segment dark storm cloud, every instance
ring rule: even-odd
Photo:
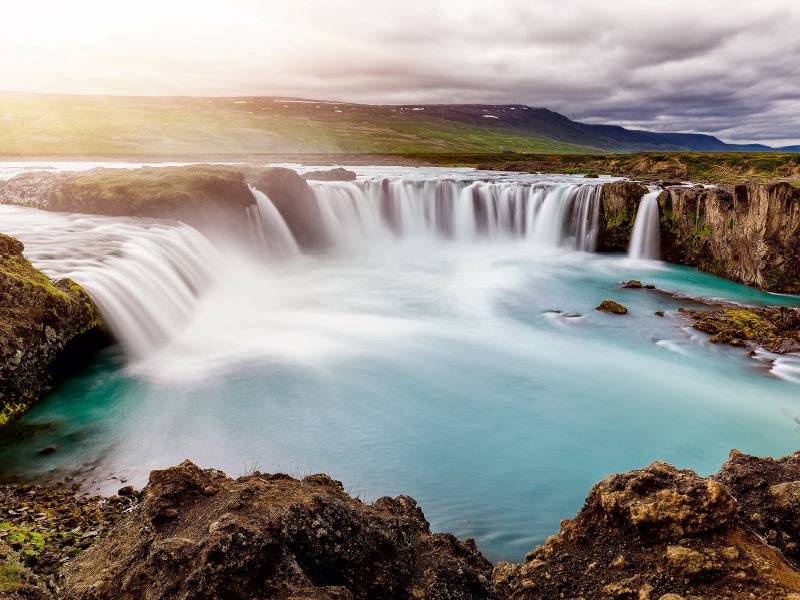
[[[6,89],[79,93],[222,95],[281,95],[375,103],[520,103],[551,108],[577,120],[655,130],[715,133],[727,141],[800,141],[800,4],[786,0],[673,0],[669,2],[562,0],[427,0],[337,0],[229,0],[225,2],[140,0],[136,12],[122,11],[103,0],[85,0],[75,7],[52,2],[49,11],[40,10],[44,0],[19,5],[19,19],[9,12],[0,47]]]

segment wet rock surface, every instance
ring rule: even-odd
[[[798,473],[799,457],[781,461],[747,457],[735,451],[718,475],[704,479],[693,472],[657,462],[644,469],[607,477],[593,487],[585,504],[573,520],[562,521],[559,533],[527,555],[524,564],[499,563],[493,574],[498,597],[505,600],[558,598],[664,600],[720,598],[743,599],[800,599],[800,578],[792,545],[783,552],[762,536],[765,523],[775,528],[774,539],[798,540],[797,521],[786,507],[794,501],[790,489]],[[764,523],[751,518],[757,510]],[[762,485],[750,487],[754,480],[764,480]],[[760,472],[766,469],[771,475],[760,477]],[[773,466],[777,463],[789,466],[783,468]]]
[[[203,470],[187,461],[176,467],[152,473],[140,505],[94,546],[67,565],[60,580],[59,598],[131,599],[136,598],[434,598],[493,598],[490,563],[479,553],[472,540],[462,542],[449,534],[432,534],[420,508],[411,497],[381,498],[369,506],[347,495],[339,483],[322,474],[297,480],[285,475],[264,475],[257,473],[234,480],[213,469]]]

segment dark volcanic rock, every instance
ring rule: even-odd
[[[313,475],[299,481],[284,475],[252,475],[233,480],[216,470],[202,470],[187,461],[177,467],[153,472],[140,505],[102,540],[64,568],[59,598],[129,599],[206,598],[253,599],[257,598],[492,599],[491,564],[480,554],[472,541],[461,542],[448,534],[430,534],[429,525],[414,500],[406,496],[383,498],[368,506],[344,493],[341,484],[324,475]]]
[[[356,173],[341,167],[337,167],[326,171],[313,171],[302,174],[302,178],[306,180],[331,181],[352,181],[356,179]]]
[[[246,168],[245,172],[248,182],[256,188],[266,194],[282,216],[297,242],[302,248],[315,249],[326,247],[330,243],[324,226],[321,212],[313,192],[304,179],[291,169],[276,167],[272,168]]]
[[[693,472],[657,462],[644,469],[608,477],[593,487],[585,504],[574,520],[562,521],[559,533],[527,555],[524,564],[499,563],[494,572],[495,591],[502,600],[581,598],[585,600],[616,598],[644,600],[665,600],[719,598],[745,599],[800,598],[800,575],[778,549],[769,545],[741,520],[735,496],[718,480],[701,478]],[[774,498],[784,498],[780,487],[764,485],[754,491],[752,504],[776,504]],[[787,518],[781,522],[795,528],[785,530],[790,537],[797,539],[796,521]],[[751,476],[758,470],[744,465],[739,480],[747,486],[745,471]]]
[[[639,182],[617,181],[610,183],[603,184],[597,244],[597,251],[616,252],[625,252],[629,243],[635,218],[636,209],[641,199],[647,192],[647,188]]]
[[[0,234],[0,427],[22,415],[51,383],[58,359],[66,355],[73,360],[92,349],[91,344],[81,347],[80,343],[93,335],[100,337],[100,318],[97,309],[81,287],[67,279],[53,283],[45,275],[34,268],[22,255],[23,244],[14,238]]]

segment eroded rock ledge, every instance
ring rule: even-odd
[[[187,460],[177,467],[152,472],[140,505],[105,537],[63,569],[59,599],[138,599],[216,598],[243,599],[269,598],[338,599],[363,598],[492,599],[491,564],[478,551],[472,539],[462,542],[449,534],[432,534],[420,508],[409,496],[384,497],[369,506],[345,494],[340,483],[324,475],[313,475],[297,480],[285,475],[264,475],[257,473],[234,480],[213,469],[202,470]]]
[[[68,279],[52,282],[42,273],[34,268],[23,255],[23,244],[14,238],[0,234],[0,427],[22,415],[47,388],[53,378],[53,369],[58,359],[70,353],[73,360],[81,354],[73,345],[93,334],[100,337],[100,316],[95,306],[82,288]],[[69,352],[66,347],[71,343],[73,352]]]
[[[432,534],[420,508],[407,496],[380,499],[368,505],[345,494],[340,483],[323,474],[298,480],[285,475],[254,474],[234,480],[213,469],[202,470],[190,462],[152,473],[144,492],[130,496],[75,501],[68,492],[42,491],[34,486],[0,487],[6,509],[13,495],[14,522],[0,532],[0,551],[23,562],[19,594],[0,576],[0,598],[131,599],[135,598],[326,599],[375,599],[382,598],[538,600],[551,599],[699,600],[712,598],[800,600],[800,451],[782,459],[758,458],[733,450],[719,472],[708,479],[659,461],[643,469],[609,476],[595,485],[575,519],[562,521],[560,532],[529,553],[523,564],[499,563],[494,569],[470,540],[460,541],[450,534]],[[19,555],[38,542],[29,532],[20,544],[11,540],[11,529],[38,533],[48,544],[35,550],[45,561]],[[56,559],[67,552],[61,576],[55,576]],[[67,549],[59,531],[66,531],[72,547]]]
[[[563,521],[559,533],[527,555],[524,564],[499,563],[493,574],[498,597],[505,600],[526,600],[552,598],[667,600],[720,598],[743,599],[800,599],[800,555],[798,548],[800,493],[800,452],[779,460],[751,457],[734,450],[720,472],[708,479],[659,461],[644,469],[608,477],[594,486],[576,519]]]

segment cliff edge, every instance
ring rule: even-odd
[[[0,427],[21,416],[47,388],[53,379],[53,369],[57,360],[69,354],[69,345],[100,330],[101,321],[98,311],[83,289],[69,279],[52,282],[42,273],[34,268],[23,255],[23,244],[14,238],[0,234]]]

